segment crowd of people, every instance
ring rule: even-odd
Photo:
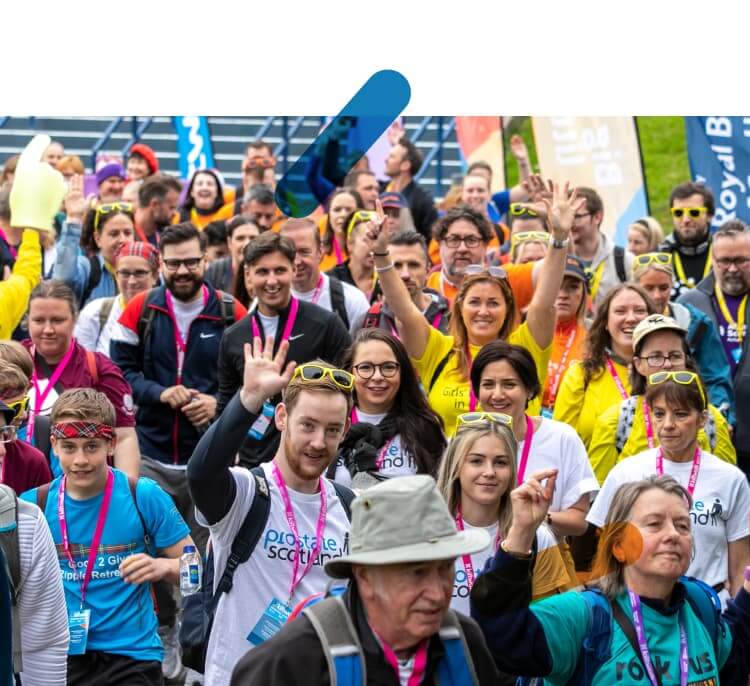
[[[687,181],[670,192],[671,234],[648,216],[630,225],[626,248],[614,244],[598,190],[534,175],[522,139],[511,140],[522,182],[493,194],[490,164],[477,161],[440,204],[414,178],[423,160],[415,145],[397,130],[381,182],[364,157],[309,218],[286,218],[275,204],[276,160],[264,140],[248,143],[239,187],[230,187],[216,169],[200,169],[184,182],[163,173],[154,150],[139,142],[124,160],[106,160],[94,170],[97,192],[86,196],[82,161],[42,135],[4,165],[0,184],[0,553],[0,683],[29,685],[452,684],[747,684],[750,673],[750,354],[745,316],[750,284],[750,228],[734,218],[713,229],[714,195],[706,185]],[[203,559],[202,588],[195,594],[182,587],[181,555],[192,546]]]

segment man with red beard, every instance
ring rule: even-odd
[[[243,344],[243,382],[216,422],[202,438],[188,464],[188,481],[201,524],[209,526],[216,579],[222,577],[240,529],[258,527],[262,531],[253,550],[241,557],[233,575],[231,592],[219,594],[206,657],[205,683],[215,686],[228,686],[235,665],[245,653],[279,630],[297,602],[312,594],[324,591],[328,582],[323,566],[328,560],[348,554],[349,506],[354,493],[322,476],[336,458],[339,445],[348,428],[354,379],[351,374],[318,360],[295,367],[295,362],[284,366],[291,345],[285,339],[273,355],[274,337],[268,336],[264,347],[257,335],[251,344]],[[233,466],[235,456],[248,433],[259,432],[271,421],[282,435],[273,461],[251,470]],[[283,400],[267,415],[268,400],[283,391]]]

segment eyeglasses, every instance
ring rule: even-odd
[[[683,364],[685,360],[685,354],[682,352],[678,352],[674,351],[665,356],[661,353],[653,353],[644,357],[645,356],[638,356],[638,359],[643,359],[647,360],[648,364],[653,367],[662,367],[668,359],[672,365]]]
[[[672,265],[672,254],[663,252],[652,252],[639,255],[635,257],[635,263],[641,266],[646,266],[653,263],[665,265]]]
[[[0,427],[0,443],[9,443],[14,441],[16,437],[16,426],[11,425]]]
[[[738,268],[743,268],[750,263],[750,257],[744,256],[737,256],[739,257],[714,258],[713,263],[724,269],[726,269],[733,265]]]
[[[519,232],[511,235],[511,243],[516,244],[531,241],[540,241],[548,244],[550,238],[550,234],[542,231],[526,231],[524,232]]]
[[[510,213],[514,216],[527,215],[536,217],[539,214],[535,211],[525,207],[520,203],[510,203]]]
[[[168,271],[172,272],[176,271],[183,265],[190,271],[195,271],[199,266],[204,256],[199,257],[194,257],[182,259],[171,258],[161,260]]]
[[[363,379],[368,379],[372,377],[377,369],[380,373],[385,378],[393,378],[400,369],[400,364],[396,362],[386,362],[379,364],[364,362],[357,365],[354,365],[353,368],[358,376]]]
[[[503,413],[479,412],[469,412],[458,415],[457,422],[457,427],[468,426],[490,422],[500,424],[512,429],[513,420],[511,416]]]
[[[486,266],[478,264],[467,265],[464,271],[465,275],[474,275],[486,273],[494,278],[503,279],[507,278],[507,274],[506,270],[498,266]]]
[[[686,213],[692,218],[697,218],[708,211],[704,205],[700,207],[695,207],[677,208],[673,207],[669,209],[673,217],[678,218],[682,218]]]
[[[100,217],[119,212],[122,212],[133,215],[133,206],[131,203],[123,202],[116,202],[114,203],[106,203],[97,206],[95,211],[94,230],[97,231],[99,226]]]
[[[140,280],[145,278],[152,273],[148,270],[137,269],[139,270],[128,271],[130,270],[117,270],[116,273],[118,277],[126,281],[131,278],[136,278],[134,279]]]
[[[376,212],[365,210],[357,210],[350,220],[347,229],[347,235],[348,237],[358,223],[370,221],[377,221],[378,217]]]
[[[350,373],[344,370],[333,368],[325,367],[315,363],[308,363],[300,365],[296,368],[292,378],[298,378],[306,382],[315,382],[321,380],[327,376],[331,379],[336,386],[345,391],[351,391],[354,386],[354,376]]]
[[[24,396],[24,397],[14,402],[5,402],[6,406],[13,411],[13,421],[19,417],[24,413],[25,413],[28,407],[29,400],[28,396]]]
[[[652,386],[660,384],[670,380],[683,385],[689,385],[694,384],[698,387],[702,400],[703,406],[706,407],[706,397],[700,379],[696,373],[688,371],[662,371],[651,374],[648,378],[648,384]]]
[[[449,248],[457,248],[461,243],[465,244],[467,248],[474,248],[480,245],[483,241],[481,237],[474,235],[459,236],[459,235],[452,234],[444,237],[442,240]]]

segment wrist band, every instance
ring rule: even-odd
[[[390,270],[394,268],[394,265],[391,261],[391,263],[384,267],[375,267],[375,271],[378,273],[382,273]]]
[[[504,539],[500,544],[501,549],[506,553],[514,558],[524,560],[528,560],[532,558],[533,551],[531,550],[526,553],[519,553],[509,550],[506,545],[506,541]]]

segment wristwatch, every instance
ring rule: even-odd
[[[559,249],[567,248],[569,244],[569,237],[563,240],[553,237],[551,241],[550,240],[550,245],[552,248]]]

